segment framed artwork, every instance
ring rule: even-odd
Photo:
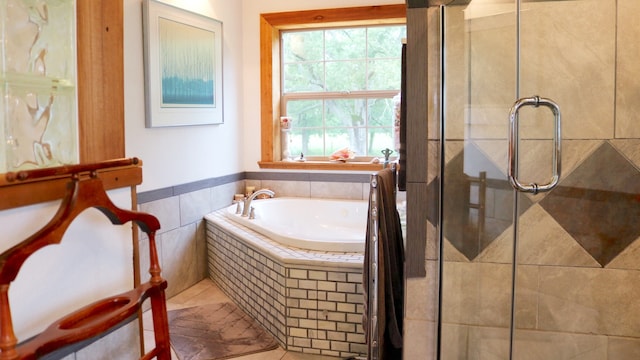
[[[223,123],[222,53],[222,23],[217,20],[154,0],[143,0],[143,8],[146,122],[146,127],[160,127],[194,125],[217,124]]]

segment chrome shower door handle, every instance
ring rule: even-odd
[[[540,192],[546,192],[551,190],[558,184],[561,173],[561,115],[559,107],[555,102],[549,99],[534,96],[529,98],[523,98],[516,101],[510,111],[510,118],[508,175],[510,184],[518,191],[536,194]],[[518,111],[525,106],[532,106],[537,108],[541,106],[549,108],[554,116],[554,147],[552,159],[552,176],[549,182],[545,184],[538,184],[534,183],[527,185],[522,184],[518,179],[518,162],[519,128]]]

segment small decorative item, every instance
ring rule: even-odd
[[[305,162],[306,160],[306,158],[305,158],[303,153],[300,153],[300,157],[295,159],[295,161],[300,162]]]
[[[282,116],[284,117],[280,117],[280,122],[281,130],[290,130],[291,128],[292,123],[293,119],[290,117]]]
[[[292,125],[293,118],[284,116],[280,118],[281,139],[282,161],[290,161],[291,157],[289,145],[290,145],[290,132]]]
[[[143,0],[145,79],[146,127],[156,127],[213,124],[223,124],[222,51],[222,22],[200,14],[195,13],[155,0]]]
[[[395,151],[388,149],[390,148],[386,148],[386,149],[381,151],[381,152],[384,156],[383,168],[385,168],[388,166],[390,159],[390,155]]]
[[[328,158],[332,161],[342,162],[346,162],[347,160],[355,158],[355,152],[354,152],[347,147],[346,147],[333,152]]]

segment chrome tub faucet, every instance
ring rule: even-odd
[[[273,197],[275,196],[275,192],[271,190],[267,189],[260,189],[251,194],[246,196],[244,200],[244,204],[242,214],[241,216],[245,217],[249,216],[251,208],[251,203],[258,195],[265,194],[270,195],[268,196]]]

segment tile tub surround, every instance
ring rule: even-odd
[[[362,325],[363,302],[362,289],[362,272],[363,254],[353,253],[337,253],[306,251],[283,246],[247,228],[227,220],[220,210],[206,216],[207,241],[209,257],[209,276],[230,298],[271,332],[286,350],[339,357],[347,357],[366,354],[366,347]]]
[[[520,210],[517,253],[515,359],[636,359],[640,353],[640,307],[635,300],[639,294],[640,229],[637,220],[640,209],[640,180],[638,127],[629,126],[638,120],[637,90],[639,65],[632,53],[637,47],[638,23],[628,19],[640,9],[640,1],[601,2],[588,0],[572,2],[529,2],[523,15],[521,93],[529,95],[536,88],[545,92],[562,106],[563,129],[562,172],[559,186],[550,193],[518,195]],[[506,358],[509,344],[513,242],[512,212],[513,195],[504,191],[508,149],[504,128],[493,114],[496,104],[504,104],[499,112],[506,114],[513,100],[500,98],[513,86],[496,61],[505,60],[498,46],[511,47],[509,25],[500,25],[498,16],[474,19],[473,26],[463,20],[462,8],[446,21],[449,32],[458,32],[454,42],[446,43],[450,59],[465,59],[463,44],[474,43],[473,64],[449,62],[445,68],[449,94],[470,94],[469,98],[448,96],[456,104],[447,109],[446,143],[428,154],[432,164],[444,164],[445,181],[444,240],[438,243],[438,232],[428,233],[428,249],[443,247],[443,297],[433,299],[422,309],[407,307],[413,330],[406,342],[433,334],[438,312],[442,315],[441,333],[443,358]],[[548,168],[548,159],[533,155],[549,147],[549,136],[543,136],[544,129],[531,125],[541,123],[530,116],[530,123],[521,128],[521,176],[538,182],[537,170]],[[478,190],[470,185],[465,176],[478,176],[479,170],[486,170],[488,179],[485,207],[486,222],[481,232],[474,221],[463,232],[461,222],[448,224],[474,215],[462,196],[465,192],[476,198]],[[410,281],[409,294],[421,291],[437,292],[440,284],[424,281]],[[554,42],[538,42],[539,29],[554,29]],[[438,256],[428,256],[427,266],[439,270]],[[438,181],[429,177],[429,189],[440,189]],[[435,227],[440,219],[430,215],[429,225]],[[583,79],[575,74],[595,74]],[[565,66],[549,66],[550,61]]]

